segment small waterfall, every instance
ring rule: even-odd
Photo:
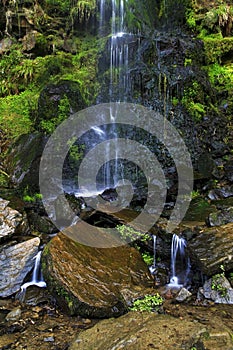
[[[42,251],[39,251],[35,258],[35,263],[32,275],[32,278],[30,282],[28,282],[24,283],[21,287],[21,291],[24,292],[25,292],[28,287],[34,285],[42,288],[46,287],[46,284],[43,278],[41,269],[40,265],[41,259]]]
[[[127,4],[127,0],[115,1],[117,0],[112,0],[112,16],[110,52],[110,81],[109,94],[110,102],[120,102],[127,101],[127,97],[130,95],[131,87],[130,77],[129,72],[129,45],[135,41],[135,35],[128,32],[126,26],[124,18],[125,14],[125,4]]]
[[[179,235],[173,234],[172,240],[171,251],[171,276],[169,286],[174,287],[181,287],[186,282],[188,275],[190,271],[190,261],[188,257],[186,255],[186,240],[182,237],[177,236]],[[179,262],[179,267],[177,266],[178,264]]]
[[[153,235],[153,266],[152,264],[149,268],[150,273],[153,274],[155,273],[156,269],[156,244],[157,236],[155,235]]]
[[[108,94],[109,102],[122,102],[126,100],[129,87],[129,81],[130,81],[128,72],[129,52],[129,35],[126,30],[124,21],[125,11],[125,4],[128,0],[111,0],[110,4],[105,0],[100,0],[100,10],[99,33],[100,37],[104,35],[105,36],[109,34],[106,30],[110,31],[109,50],[109,58],[110,70]],[[115,147],[115,160],[111,162],[109,160],[103,168],[103,179],[105,188],[116,187],[120,178],[119,171],[120,166],[118,158],[118,151],[117,140],[118,136],[117,127],[115,123],[115,117],[113,113],[110,115],[111,121],[111,130],[109,130],[109,134],[116,140],[114,147]],[[106,149],[106,158],[109,159],[110,150],[108,145]],[[110,19],[109,16],[109,9],[110,11]]]

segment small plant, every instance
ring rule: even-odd
[[[144,311],[151,312],[158,311],[159,305],[160,307],[163,303],[163,299],[158,293],[154,295],[145,295],[143,298],[135,300],[132,307],[129,309],[132,311]]]
[[[133,229],[132,227],[124,225],[117,225],[116,228],[122,238],[126,240],[139,240],[143,242],[144,242],[150,239],[151,238],[149,234],[147,233],[142,233]]]
[[[225,278],[225,270],[223,265],[221,265],[220,268],[222,271],[221,273],[217,274],[212,277],[211,285],[211,289],[216,291],[219,292],[220,296],[224,298],[227,296],[227,288],[222,285],[221,283],[223,278]]]
[[[144,261],[148,266],[152,265],[154,261],[154,257],[149,253],[148,252],[144,252],[143,254],[142,252],[142,257]]]
[[[27,194],[23,196],[23,200],[26,202],[30,203],[34,203],[38,201],[42,200],[43,197],[42,194],[38,193],[36,193],[32,196],[31,196]]]
[[[179,99],[177,97],[173,97],[172,100],[172,104],[175,108],[179,103]]]
[[[194,199],[200,196],[200,194],[198,190],[197,191],[193,190],[191,193],[191,198]]]

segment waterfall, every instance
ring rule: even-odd
[[[129,71],[128,67],[129,63],[129,43],[135,40],[133,35],[127,32],[127,31],[124,19],[125,9],[125,4],[127,1],[122,0],[120,1],[112,0],[112,16],[110,52],[110,83],[109,94],[110,102],[116,101],[117,102],[121,102],[126,101],[128,95],[130,90],[130,86]]]
[[[182,237],[177,236],[179,235],[173,234],[172,240],[171,251],[171,276],[169,286],[174,287],[180,287],[186,282],[188,275],[190,271],[190,261],[188,257],[186,255],[186,240]],[[177,270],[180,270],[177,268],[178,262],[180,265],[179,267],[182,271],[178,274]]]
[[[125,26],[124,16],[125,14],[125,4],[128,0],[111,0],[110,4],[111,6],[111,14],[109,19],[108,13],[109,9],[109,4],[104,0],[100,0],[100,10],[99,33],[100,37],[104,35],[110,35],[109,44],[109,58],[110,70],[108,96],[110,102],[121,102],[126,101],[126,99],[129,88],[128,63],[129,61],[129,48],[128,35]],[[105,188],[116,187],[120,178],[119,173],[120,164],[118,159],[117,132],[117,127],[115,123],[115,117],[112,112],[110,116],[111,120],[111,128],[108,132],[116,141],[114,147],[115,147],[114,154],[115,152],[114,162],[107,161],[103,168],[103,179]],[[106,148],[106,157],[109,159],[110,150],[108,145]],[[110,33],[104,33],[108,26]]]
[[[42,288],[46,287],[46,284],[43,278],[40,265],[42,251],[39,251],[35,258],[35,263],[32,275],[32,278],[30,282],[28,282],[24,283],[21,287],[21,291],[24,292],[25,292],[28,287],[34,285]]]
[[[156,244],[157,236],[155,235],[153,235],[153,265],[149,267],[149,271],[152,273],[150,274],[154,274],[156,270]]]

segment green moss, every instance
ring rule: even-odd
[[[184,89],[184,91],[183,96],[181,101],[183,106],[185,107],[194,120],[194,121],[199,122],[203,117],[206,113],[205,99],[204,95],[203,88],[198,82],[194,81],[193,81],[191,85],[188,87]]]
[[[41,129],[47,133],[48,134],[49,134],[53,133],[56,127],[66,119],[69,117],[71,108],[69,100],[67,96],[65,95],[64,95],[59,102],[58,107],[58,116],[50,119],[48,120],[42,120],[40,124]]]
[[[204,43],[205,51],[207,62],[207,64],[220,63],[222,62],[222,58],[233,51],[233,37],[221,38],[220,39],[218,34],[217,37],[210,37],[212,36],[203,37],[202,39]]]
[[[143,254],[142,252],[142,257],[145,263],[149,266],[153,264],[154,259],[153,255],[149,254],[151,253],[145,252]]]
[[[227,288],[225,287],[223,287],[222,282],[224,281],[225,275],[225,270],[223,265],[220,266],[222,272],[213,276],[211,280],[211,289],[216,291],[219,292],[220,296],[224,298],[227,296]]]
[[[7,134],[9,139],[15,139],[23,134],[29,133],[32,129],[33,124],[32,119],[33,115],[36,113],[37,107],[38,94],[31,90],[27,90],[18,95],[13,95],[2,98],[0,98],[0,127],[6,135]]]
[[[129,309],[132,311],[144,311],[151,312],[158,311],[159,307],[163,304],[163,299],[158,293],[154,295],[145,295],[143,298],[135,300],[132,307]]]
[[[127,241],[128,240],[132,241],[133,240],[138,240],[142,241],[142,242],[147,240],[151,238],[151,236],[147,233],[142,233],[129,226],[123,225],[117,225],[116,228],[119,233],[121,237]]]

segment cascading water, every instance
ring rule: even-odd
[[[99,31],[98,29],[101,57],[99,61],[99,70],[101,85],[101,91],[97,99],[97,104],[104,102],[131,102],[132,89],[129,68],[130,62],[138,45],[138,40],[137,36],[128,32],[125,20],[125,15],[128,4],[128,0],[99,0],[98,4],[99,12]],[[115,188],[125,183],[124,179],[135,170],[130,171],[127,169],[125,160],[119,158],[119,139],[122,132],[122,127],[116,123],[116,113],[110,108],[110,116],[103,115],[103,123],[92,127],[85,135],[78,140],[77,145],[84,145],[83,159],[90,150],[95,149],[97,145],[109,140],[112,142],[106,142],[104,154],[105,159],[102,158],[103,152],[95,159],[103,159],[96,178],[96,187],[91,183],[86,182],[85,189],[80,189],[75,178],[71,180],[74,170],[70,168],[70,164],[68,159],[67,166],[67,179],[62,182],[78,197],[82,196],[85,191],[85,197],[101,193],[106,189],[111,188]],[[75,172],[79,168],[80,160],[79,158]],[[102,46],[105,43],[104,51]],[[139,167],[135,167],[137,172]]]
[[[125,17],[125,5],[128,0],[111,0],[111,14],[110,19],[106,13],[109,9],[109,4],[104,0],[100,0],[100,10],[99,35],[101,36],[110,34],[105,32],[105,31],[110,21],[111,25],[108,30],[111,30],[109,44],[109,58],[110,70],[108,95],[108,102],[122,102],[126,101],[130,90],[130,80],[128,71],[129,57],[129,43],[135,40],[133,35],[127,33],[124,17]],[[115,117],[113,112],[110,116],[111,130],[107,130],[106,137],[110,134],[111,138],[115,139],[114,145],[115,149],[115,156],[113,161],[107,161],[103,169],[104,188],[116,187],[120,178],[122,177],[120,173],[123,167],[118,158],[118,147],[117,143],[118,135],[117,125],[115,123]],[[110,150],[109,145],[106,148],[106,158],[109,159]]]
[[[35,258],[35,263],[32,275],[32,278],[30,282],[28,282],[24,283],[21,287],[21,291],[24,292],[25,292],[28,287],[34,285],[42,288],[46,287],[46,282],[44,281],[42,273],[40,264],[42,251],[39,251]]]
[[[156,270],[156,244],[157,236],[155,235],[153,235],[153,266],[152,264],[149,268],[149,272],[150,270],[151,274],[155,274]]]
[[[174,233],[172,238],[171,253],[171,276],[169,286],[172,287],[180,287],[184,284],[186,283],[188,275],[190,271],[190,262],[189,258],[186,253],[186,240],[182,237],[179,236],[175,234]],[[179,268],[177,268],[178,262],[179,264]]]

